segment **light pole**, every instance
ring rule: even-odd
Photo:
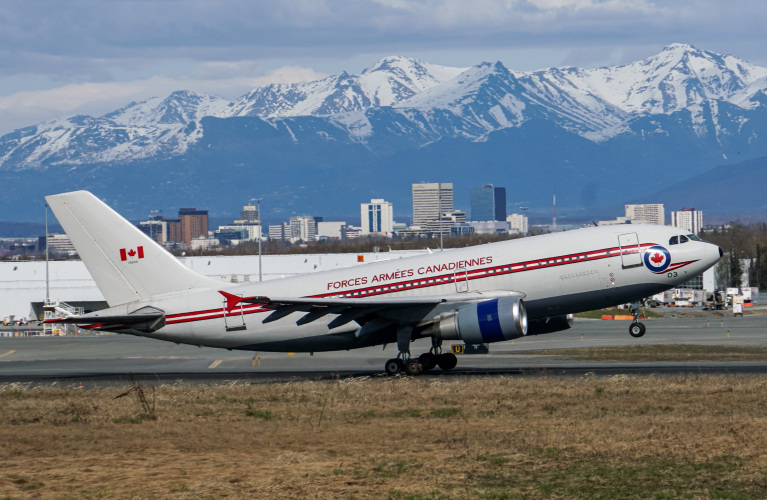
[[[442,210],[442,200],[441,181],[438,185],[438,213],[439,223],[440,245],[440,251],[443,251],[443,241]]]
[[[47,305],[50,299],[49,294],[49,247],[48,224],[48,205],[46,200],[45,205],[45,247],[46,269],[46,291],[45,304]]]
[[[259,278],[259,282],[263,281],[262,280],[262,245],[263,227],[261,214],[260,207],[260,203],[264,198],[253,198],[249,201],[256,201],[257,205],[257,210],[259,227],[258,248]]]

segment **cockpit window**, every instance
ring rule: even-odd
[[[698,237],[697,236],[692,234],[688,234],[687,236],[690,240],[697,241],[704,241]]]
[[[678,236],[672,236],[669,241],[669,245],[674,245],[678,244]]]
[[[681,235],[680,237],[679,235],[679,240],[680,244],[685,243],[689,241],[687,237],[683,235]]]

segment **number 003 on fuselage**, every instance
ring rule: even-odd
[[[256,283],[230,284],[195,273],[89,192],[81,191],[46,196],[48,204],[65,230],[110,307],[89,314],[52,321],[74,323],[86,328],[139,335],[173,342],[232,349],[286,352],[309,352],[351,349],[396,342],[400,354],[386,363],[387,373],[418,373],[438,366],[448,370],[456,365],[456,356],[441,351],[442,340],[459,340],[469,344],[495,342],[570,328],[573,313],[625,303],[637,304],[640,299],[679,285],[702,273],[721,259],[721,249],[675,227],[644,225],[619,225],[594,227],[451,250]],[[433,348],[417,357],[409,355],[411,340],[430,336]],[[646,328],[634,318],[629,333],[641,337]]]

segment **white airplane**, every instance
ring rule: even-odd
[[[714,265],[721,257],[722,249],[676,227],[645,225],[618,225],[589,228],[469,247],[256,283],[230,284],[195,273],[88,191],[78,191],[45,197],[48,204],[65,230],[110,307],[84,315],[49,321],[77,324],[86,329],[112,331],[181,343],[230,349],[282,352],[311,352],[345,350],[397,342],[399,355],[384,364],[387,374],[415,374],[438,366],[445,371],[456,367],[457,357],[441,350],[443,340],[458,340],[468,344],[490,343],[571,328],[574,313],[631,302],[634,319],[628,331],[634,338],[645,334],[645,326],[638,321],[640,299],[682,284]],[[430,336],[432,348],[418,357],[410,355],[411,340]]]

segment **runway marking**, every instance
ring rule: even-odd
[[[222,363],[223,360],[216,360],[207,368],[212,369],[214,369],[215,368]]]
[[[11,355],[12,354],[16,352],[16,350],[9,350],[9,351],[5,353],[0,355],[0,358]]]

